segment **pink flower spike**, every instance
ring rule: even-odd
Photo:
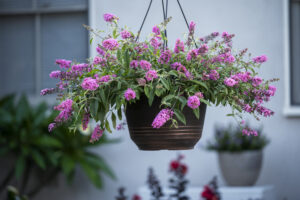
[[[88,77],[84,79],[81,85],[82,88],[86,90],[90,90],[92,91],[96,90],[99,86],[96,80],[97,79],[90,78],[92,77]]]
[[[89,141],[91,143],[92,143],[99,140],[102,136],[104,131],[102,130],[98,124],[97,124],[93,132]]]
[[[109,13],[105,13],[103,16],[103,17],[105,21],[110,23],[114,21],[115,20],[119,20],[117,19],[119,18],[114,15]]]

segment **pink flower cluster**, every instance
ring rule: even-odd
[[[116,39],[110,38],[111,39],[107,39],[102,42],[102,46],[107,50],[116,50],[119,46],[119,44]]]
[[[153,129],[154,128],[158,128],[157,129],[161,127],[170,119],[171,119],[174,113],[171,109],[162,109],[157,115],[154,120],[152,124]]]
[[[55,71],[53,71],[49,74],[50,78],[57,78],[55,79],[61,78],[61,71],[57,70]]]
[[[199,107],[200,105],[200,100],[198,96],[195,95],[193,96],[188,97],[188,101],[187,102],[188,107],[193,108],[191,109],[195,109]]]
[[[146,73],[145,77],[147,81],[152,81],[154,79],[158,78],[157,72],[154,70],[150,70],[147,72]]]
[[[267,61],[267,56],[265,55],[260,55],[262,56],[258,56],[254,58],[253,57],[253,62],[256,63],[261,63],[259,64],[263,63]]]
[[[90,118],[90,114],[89,113],[85,113],[82,119],[82,129],[85,130],[87,129],[89,122]]]
[[[96,56],[93,61],[93,64],[96,65],[100,64],[101,66],[105,66],[106,64],[106,59]]]
[[[83,83],[82,81],[81,87],[86,90],[95,91],[99,86],[96,80],[97,79],[90,78],[92,77],[86,77],[88,78],[84,78]]]
[[[152,29],[152,32],[156,35],[160,35],[161,34],[160,30],[158,26],[154,26]]]
[[[71,60],[59,59],[57,59],[56,61],[56,65],[57,64],[62,68],[66,68],[66,69],[70,68],[70,66],[72,62]]]
[[[218,80],[220,76],[219,77],[219,73],[215,70],[211,70],[209,74],[209,78],[212,80]]]
[[[166,50],[162,52],[158,61],[158,62],[162,64],[166,64],[169,63],[169,62],[171,58],[172,54],[170,50]]]
[[[110,22],[110,23],[114,21],[115,20],[119,20],[117,19],[119,18],[114,15],[109,13],[105,13],[103,16],[103,17],[106,22]]]
[[[143,70],[148,71],[150,70],[152,65],[151,64],[151,63],[145,60],[137,61],[139,60],[132,60],[130,63],[130,67],[134,69],[138,69],[136,68],[141,67]]]
[[[129,101],[136,98],[136,94],[135,91],[130,88],[129,88],[125,91],[124,96],[127,101]]]
[[[203,46],[202,44],[198,50],[198,54],[204,55],[203,54],[207,53],[209,48],[208,48],[207,44],[203,44]]]
[[[160,38],[156,37],[153,37],[152,39],[151,37],[150,44],[154,49],[155,50],[159,49],[162,43]]]
[[[184,52],[184,42],[180,41],[180,39],[177,39],[175,43],[174,52],[177,53]]]
[[[91,137],[89,141],[92,143],[99,140],[102,136],[104,131],[102,130],[98,124],[97,124],[93,132],[92,133]]]
[[[254,136],[258,136],[258,132],[255,130],[253,130],[249,128],[245,128],[242,130],[242,134],[245,135],[249,135],[247,136],[253,135]]]
[[[238,81],[237,81],[232,78],[227,78],[224,80],[224,84],[230,87],[234,87],[233,86],[238,84]]]
[[[187,70],[185,66],[178,62],[174,62],[176,63],[171,64],[171,68],[176,70],[181,73],[184,73],[185,75],[188,79],[192,79],[193,78],[189,71]]]
[[[193,49],[189,51],[186,58],[187,61],[191,61],[193,59],[197,58],[198,54],[198,49]]]
[[[72,114],[72,105],[73,101],[71,99],[67,99],[64,101],[59,105],[54,107],[54,111],[55,110],[61,111],[57,117],[55,118],[55,122],[57,123],[67,121],[70,117]]]
[[[217,56],[212,59],[213,64],[215,62],[223,63],[232,64],[234,61],[235,63],[235,58],[232,54],[231,56],[231,53],[227,52],[228,53],[224,53]]]
[[[151,68],[151,63],[145,60],[141,60],[139,63],[140,67],[146,71],[149,71]]]
[[[132,37],[132,35],[129,31],[125,30],[124,30],[120,33],[122,38],[123,39],[127,39]]]
[[[55,92],[55,88],[44,88],[46,89],[42,89],[40,93],[41,96],[48,95],[46,94],[51,94]]]
[[[195,29],[196,24],[195,23],[194,21],[191,21],[189,25],[189,30],[190,34],[193,34]]]
[[[85,63],[80,63],[82,64],[76,64],[71,67],[72,71],[81,72],[85,71],[89,71],[88,66],[89,68],[89,65]]]

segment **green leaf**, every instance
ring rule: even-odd
[[[145,86],[144,88],[144,92],[148,99],[150,96],[150,91],[149,87]]]
[[[22,175],[25,169],[25,163],[26,165],[25,157],[22,155],[20,155],[17,160],[16,162],[15,169],[15,175],[18,180]]]
[[[148,102],[149,106],[151,106],[153,102],[155,95],[153,91],[151,91],[148,98]]]
[[[68,156],[64,156],[62,159],[62,168],[65,175],[68,176],[72,173],[73,170],[74,172],[75,167],[75,163],[73,159],[72,159]]]
[[[205,83],[201,82],[197,80],[190,80],[190,81],[199,85],[203,87],[207,90],[208,90],[208,88]]]
[[[115,175],[103,158],[98,155],[88,152],[87,152],[85,156],[86,163],[87,161],[89,164],[94,166],[100,169],[110,177],[113,179],[116,179],[116,177]]]
[[[186,119],[184,115],[180,110],[176,109],[174,109],[174,112],[176,116],[178,119],[179,120],[184,124],[186,125]]]
[[[98,111],[99,103],[96,99],[92,99],[90,105],[90,111],[93,118],[98,119],[98,118],[97,114],[98,116]]]
[[[160,80],[164,86],[167,90],[170,90],[170,87],[167,80],[163,78],[160,79]]]
[[[199,109],[199,107],[195,109],[193,109],[193,113],[194,113],[197,119],[199,119],[200,115],[199,117],[200,114]]]
[[[120,107],[117,112],[119,120],[122,120],[122,109]]]
[[[108,120],[106,120],[105,125],[106,130],[110,133],[112,133]]]
[[[113,124],[113,128],[116,129],[116,114],[115,116],[114,112],[112,112],[111,119]]]
[[[31,155],[36,164],[41,168],[45,170],[46,169],[46,165],[45,161],[43,157],[40,153],[40,152],[36,150],[32,150],[30,155]]]
[[[206,100],[201,98],[200,101],[208,105],[209,106],[211,106],[210,102]]]
[[[80,161],[80,165],[83,170],[87,176],[91,181],[97,188],[102,188],[102,182],[101,178],[98,173],[98,170],[93,168],[94,167],[92,167],[87,163],[83,161]]]
[[[93,38],[92,36],[89,41],[90,45],[92,44]]]

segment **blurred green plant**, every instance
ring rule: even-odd
[[[68,182],[71,183],[75,173],[76,166],[80,166],[90,180],[97,188],[101,188],[103,184],[101,179],[100,172],[104,173],[114,180],[115,175],[103,158],[99,155],[90,151],[90,147],[95,147],[117,142],[117,140],[109,140],[104,136],[98,141],[92,144],[89,142],[90,136],[77,131],[75,134],[68,131],[68,125],[63,125],[57,128],[50,134],[48,131],[48,124],[54,119],[57,114],[49,110],[47,103],[41,103],[36,106],[31,106],[25,96],[21,96],[17,102],[14,95],[9,95],[0,100],[0,156],[8,156],[13,158],[14,162],[14,167],[9,170],[4,180],[0,180],[0,193],[5,190],[7,185],[14,180],[18,180],[20,186],[17,188],[21,194],[25,194],[30,198],[36,194],[62,171]],[[36,184],[32,186],[28,184],[34,173],[38,173]]]
[[[226,127],[222,126],[216,126],[215,129],[214,139],[211,141],[209,141],[207,146],[205,147],[209,150],[220,151],[218,152],[224,151],[237,152],[241,151],[256,150],[260,150],[264,148],[269,142],[269,140],[262,132],[262,127],[255,129],[251,128],[251,129],[256,130],[258,134],[257,136],[251,135],[244,135],[240,127],[230,124]],[[244,126],[247,128],[250,128],[248,124]]]

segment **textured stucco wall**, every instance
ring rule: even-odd
[[[181,2],[189,20],[194,20],[197,24],[197,34],[204,35],[214,31],[226,31],[237,34],[233,46],[240,49],[246,47],[255,55],[268,54],[269,61],[263,65],[261,71],[264,78],[278,77],[282,80],[276,84],[278,91],[277,95],[269,105],[277,114],[273,117],[254,124],[264,124],[265,131],[272,141],[270,145],[265,149],[264,160],[262,172],[257,184],[275,184],[278,200],[286,197],[290,200],[299,199],[300,193],[299,187],[300,183],[300,175],[299,170],[300,164],[299,147],[300,137],[299,133],[300,123],[299,118],[290,119],[283,116],[282,112],[284,101],[284,62],[283,57],[284,53],[283,28],[283,0],[187,0]],[[132,193],[141,185],[145,183],[148,166],[153,166],[163,183],[167,183],[167,165],[170,159],[175,157],[177,152],[168,151],[150,152],[138,151],[136,147],[131,141],[127,131],[114,133],[112,137],[122,137],[123,143],[112,145],[98,149],[99,153],[104,156],[117,174],[118,180],[114,182],[106,178],[104,190],[97,190],[85,182],[86,178],[81,174],[76,176],[73,188],[66,187],[62,180],[59,189],[51,187],[41,193],[37,199],[109,200],[113,199],[119,186],[124,186],[128,188],[128,193]],[[191,166],[188,175],[192,185],[197,186],[207,183],[214,174],[220,176],[215,153],[208,152],[200,148],[213,135],[213,125],[217,122],[225,123],[232,120],[224,115],[230,110],[228,108],[208,108],[202,139],[195,150],[180,152],[186,154],[186,162]],[[92,26],[100,29],[106,28],[102,18],[103,13],[110,12],[119,16],[121,25],[127,25],[137,32],[149,2],[144,0],[91,0],[90,20]],[[186,30],[185,24],[175,0],[169,0],[169,14],[174,18],[168,27],[169,44],[173,44],[176,38],[181,37]],[[161,1],[154,0],[153,4],[143,30],[142,35],[151,31],[153,25],[161,22],[162,16]],[[95,54],[94,45],[91,54]],[[225,183],[221,179],[221,185]]]

